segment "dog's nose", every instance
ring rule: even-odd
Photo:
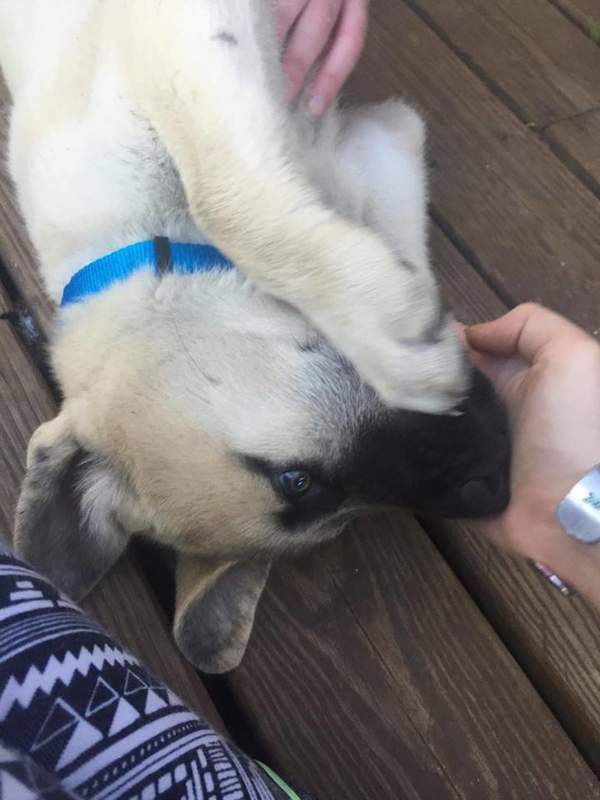
[[[492,516],[502,513],[508,505],[510,500],[510,466],[508,456],[492,471],[471,477],[464,483],[454,490],[449,504],[454,505],[460,516]]]

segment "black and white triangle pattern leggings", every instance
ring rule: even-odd
[[[302,798],[237,750],[186,707],[170,689],[153,678],[141,664],[104,633],[71,602],[34,571],[5,551],[0,549],[0,800],[61,800],[66,797],[81,800],[268,800]]]

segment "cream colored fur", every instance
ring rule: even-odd
[[[59,0],[55,2],[6,0],[2,4],[2,61],[15,101],[10,161],[23,209],[50,290],[56,299],[70,273],[91,258],[145,231],[152,209],[141,200],[146,192],[152,199],[156,158],[165,157],[150,124],[178,167],[194,222],[213,243],[226,245],[226,254],[259,285],[300,309],[352,362],[388,403],[421,410],[447,411],[466,388],[460,348],[450,323],[440,341],[418,351],[404,343],[419,338],[437,315],[437,297],[425,250],[421,176],[414,169],[400,175],[409,203],[394,199],[395,219],[408,234],[404,237],[346,212],[348,181],[331,154],[342,117],[332,113],[317,132],[285,106],[271,28],[269,3],[264,0],[178,0],[166,3],[155,0]],[[174,215],[170,230],[189,235],[191,219]],[[222,40],[223,31],[236,38],[236,46]],[[139,157],[126,158],[128,149]],[[21,29],[25,12],[27,31]]]
[[[211,241],[236,263],[240,272],[159,279],[149,270],[61,313],[52,347],[52,362],[66,398],[59,417],[41,428],[32,440],[17,526],[17,546],[75,596],[85,592],[124,548],[130,534],[144,530],[181,553],[179,572],[186,576],[175,630],[184,649],[205,669],[226,670],[240,661],[251,627],[255,607],[273,555],[333,536],[356,509],[348,505],[333,519],[305,526],[291,539],[274,520],[280,504],[267,481],[242,467],[235,454],[256,454],[280,464],[333,456],[362,420],[385,411],[320,336],[325,335],[388,404],[431,412],[449,411],[468,389],[463,356],[449,317],[443,318],[432,341],[427,335],[440,313],[438,291],[428,263],[423,124],[414,111],[398,102],[345,113],[334,111],[316,125],[286,105],[268,1],[245,0],[0,0],[0,59],[13,99],[9,152],[9,166],[49,294],[57,304],[67,280],[86,263],[130,243],[162,235],[178,241]],[[210,646],[199,650],[207,618],[229,620]],[[56,524],[46,546],[39,537],[49,519]],[[62,502],[72,484],[79,495],[75,506]],[[209,586],[221,585],[225,573],[229,582],[217,601]],[[79,508],[80,517],[63,522],[65,506]]]

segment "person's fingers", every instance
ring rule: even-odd
[[[556,313],[535,304],[528,303],[519,306],[497,320],[469,327],[466,331],[467,341],[472,348],[491,355],[508,358],[517,354],[532,364],[544,349],[555,344],[565,347],[587,337],[585,332]]]
[[[472,348],[467,340],[467,326],[460,322],[455,322],[459,337],[465,348],[471,364],[483,373],[496,385],[498,389],[502,390],[508,382],[528,368],[527,362],[517,356],[508,358],[489,354]]]
[[[480,351],[468,348],[467,352],[471,363],[493,381],[495,380],[497,375],[500,370],[502,365],[507,359],[499,357],[491,356]]]
[[[519,357],[506,358],[498,357],[493,357],[478,353],[473,360],[474,365],[489,378],[498,393],[506,403],[510,411],[517,411],[523,396],[522,392],[526,387],[525,379],[530,368],[527,362]]]
[[[274,5],[275,26],[277,35],[281,43],[285,42],[289,34],[295,23],[310,0],[275,0]]]
[[[304,86],[308,73],[324,50],[331,37],[337,23],[342,5],[342,0],[309,0],[295,24],[287,43],[283,59],[283,67],[288,79],[291,98],[295,97]]]
[[[331,104],[360,57],[365,41],[368,19],[368,0],[346,0],[338,23],[338,27],[330,50],[320,70],[311,90],[311,98],[308,105],[309,113],[316,117],[320,116]]]

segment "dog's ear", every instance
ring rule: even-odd
[[[15,532],[15,547],[18,554],[52,580],[55,585],[75,600],[82,599],[118,558],[126,547],[128,536],[117,520],[117,510],[123,499],[123,483],[107,461],[81,448],[73,435],[68,414],[63,410],[56,418],[41,425],[33,435],[28,448],[27,469],[17,508]]]
[[[176,608],[174,633],[178,646],[187,658],[202,671],[208,673],[224,673],[238,666],[244,654],[254,621],[256,608],[268,576],[271,562],[259,560],[251,560],[243,562],[219,562],[200,558],[186,554],[179,554],[176,572]]]

